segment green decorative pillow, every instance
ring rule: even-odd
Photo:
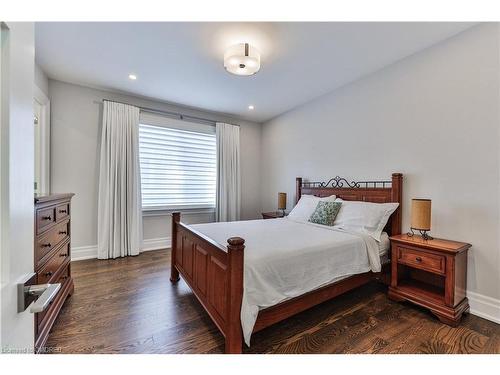
[[[334,225],[334,221],[339,211],[341,206],[341,202],[332,202],[320,201],[317,206],[315,210],[309,219],[309,223],[310,222],[323,225],[332,226]]]

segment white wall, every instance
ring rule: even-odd
[[[499,313],[500,284],[499,227],[499,194],[500,190],[499,87],[500,74],[499,53],[499,24],[483,24],[342,88],[282,115],[264,124],[262,129],[262,193],[263,210],[275,209],[277,191],[288,191],[288,207],[293,206],[295,177],[302,176],[310,180],[326,180],[336,175],[345,176],[350,179],[389,179],[392,172],[404,172],[403,205],[403,231],[409,227],[409,205],[412,197],[424,197],[433,199],[432,235],[469,242],[473,245],[468,260],[468,288],[470,299],[478,298],[470,304],[486,303],[497,304],[490,314]],[[500,323],[500,314],[495,317]]]
[[[53,80],[49,80],[49,97],[51,101],[51,150],[52,154],[51,173],[52,192],[72,192],[76,194],[73,199],[72,214],[72,245],[74,250],[83,247],[88,247],[88,254],[92,253],[97,242],[97,204],[99,153],[102,113],[102,104],[98,104],[105,98],[121,101],[140,106],[179,112],[240,125],[241,139],[242,205],[242,219],[258,218],[260,214],[260,150],[261,124],[232,119],[220,114],[195,110],[116,93],[89,88]],[[144,221],[144,240],[163,239],[170,236],[170,216],[145,216]],[[213,214],[191,214],[183,216],[183,221],[190,223],[213,221]]]

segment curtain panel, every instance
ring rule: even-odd
[[[234,125],[223,123],[216,123],[217,161],[217,188],[216,211],[216,221],[235,221],[240,219],[241,194],[240,159],[240,128]]]
[[[100,158],[100,166],[98,200],[98,259],[107,259],[139,254],[142,241],[142,220],[138,133],[140,111],[138,107],[108,101],[104,101]]]

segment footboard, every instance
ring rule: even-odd
[[[227,249],[211,239],[180,222],[180,213],[172,213],[171,282],[178,282],[180,273],[195,295],[224,336],[226,353],[242,353],[242,335],[240,315],[243,292],[243,263],[244,239],[237,237],[228,239]]]

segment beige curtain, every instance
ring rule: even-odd
[[[142,219],[138,136],[139,116],[139,108],[115,102],[105,101],[103,110],[102,133],[100,156],[100,167],[98,201],[98,259],[105,259],[121,257],[132,255],[138,255],[142,241]]]
[[[240,165],[240,131],[239,126],[223,123],[216,123],[217,159],[217,194],[216,221],[235,221],[240,219],[241,192]]]

